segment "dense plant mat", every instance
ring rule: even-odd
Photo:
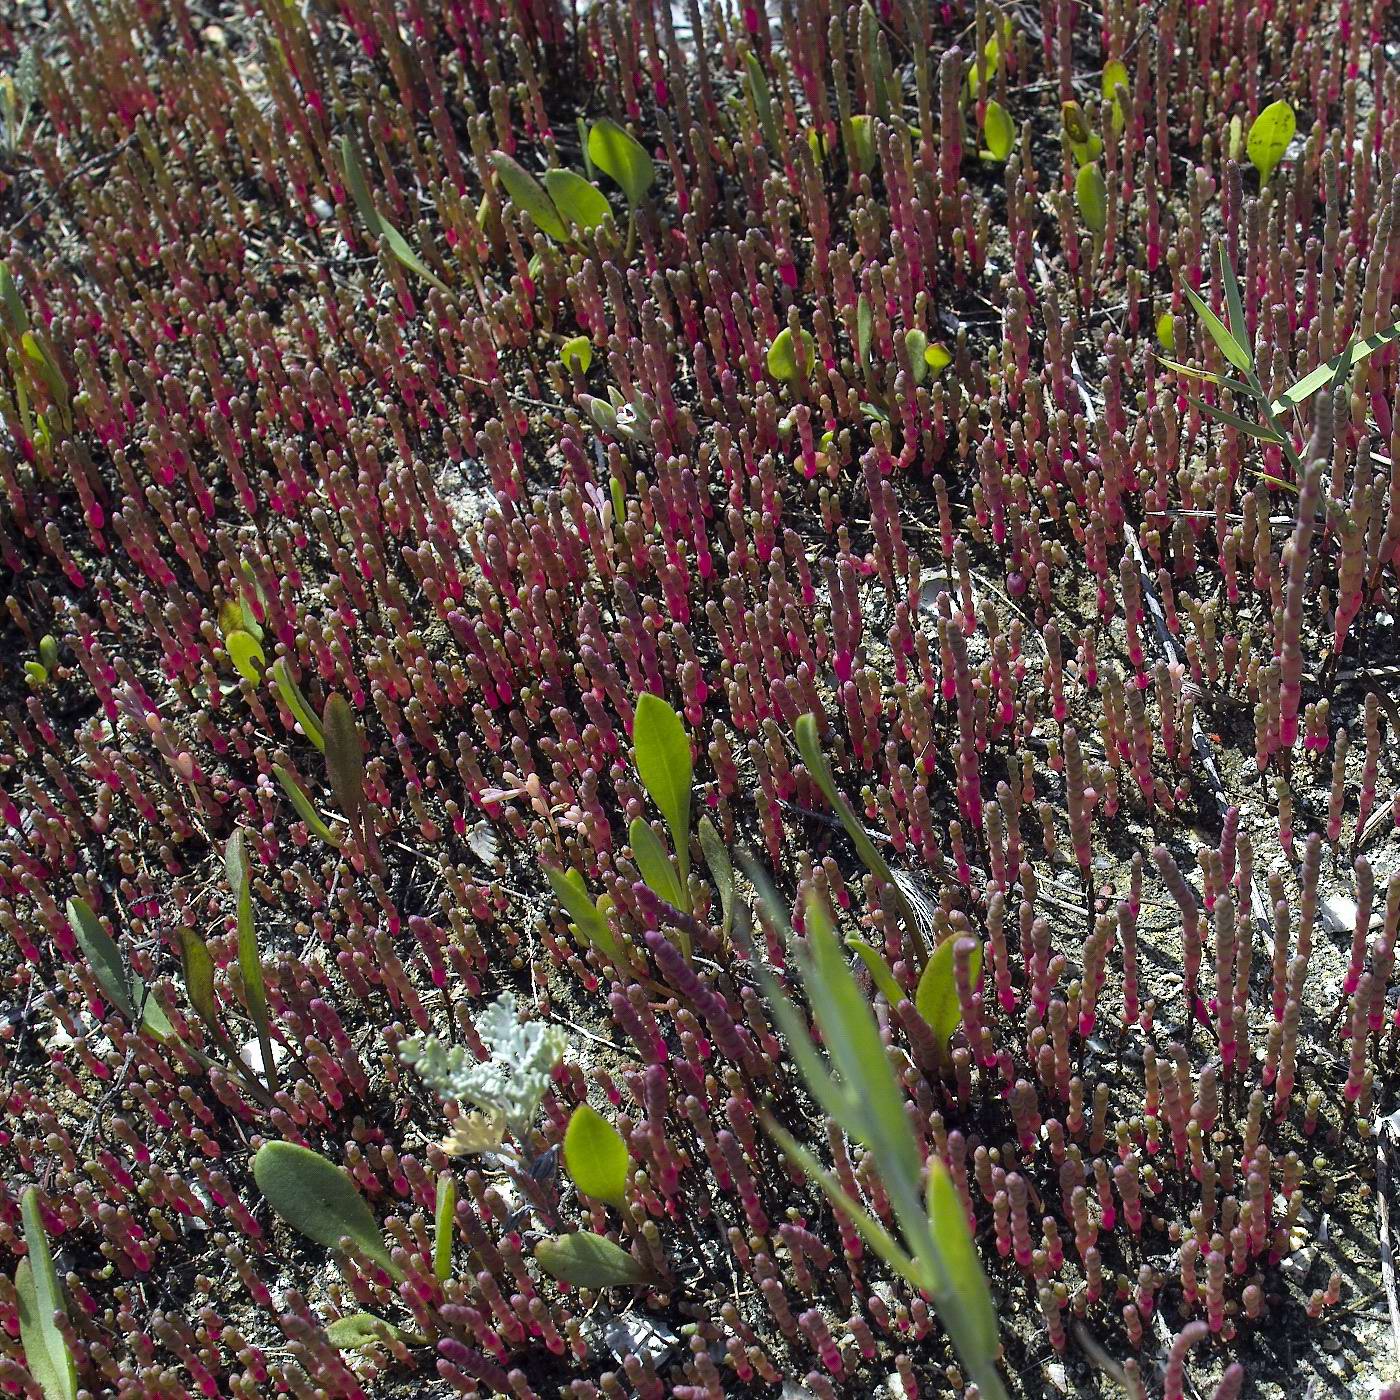
[[[1400,23],[1385,0],[1032,4],[489,0],[19,0],[0,15],[0,1132],[0,1391],[32,1397],[764,1397],[1397,1395],[1400,1320],[1390,1259],[1400,995],[1400,635]]]

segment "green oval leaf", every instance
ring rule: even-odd
[[[1110,105],[1114,132],[1122,132],[1125,120],[1124,97],[1119,93],[1120,88],[1125,95],[1131,88],[1129,74],[1125,64],[1118,60],[1111,60],[1104,68],[1101,79],[1101,89],[1104,100]]]
[[[696,826],[703,855],[721,902],[722,914],[722,934],[726,939],[730,936],[734,916],[735,886],[732,862],[720,834],[708,815],[702,815]]]
[[[605,117],[594,123],[589,132],[587,146],[589,156],[593,164],[615,181],[624,192],[630,204],[635,207],[643,201],[655,180],[654,162],[643,147],[629,134],[609,118]]]
[[[874,170],[877,152],[874,120],[871,116],[860,114],[850,118],[847,124],[848,140],[848,157],[858,173],[868,173]]]
[[[66,911],[70,925],[101,989],[108,1000],[130,1023],[135,1021],[135,1002],[125,962],[116,944],[86,901],[76,896],[68,899]]]
[[[797,356],[792,331],[785,327],[776,335],[767,352],[766,362],[769,373],[776,379],[786,382],[796,380],[798,373]],[[804,348],[804,355],[809,376],[815,371],[815,343],[811,334],[804,330],[800,332]]]
[[[682,888],[686,886],[689,869],[690,812],[693,765],[689,740],[682,720],[666,701],[648,691],[641,695],[635,708],[633,736],[635,766],[645,788],[665,819],[671,832]]]
[[[664,844],[644,818],[638,816],[629,824],[628,837],[634,860],[646,884],[654,893],[677,909],[686,910],[688,902],[677,877],[676,871]]]
[[[905,333],[905,342],[910,362],[911,375],[916,386],[923,383],[928,371],[928,363],[926,357],[928,345],[927,336],[919,329],[911,329]]]
[[[225,639],[225,647],[233,664],[242,677],[255,685],[259,682],[264,662],[264,650],[250,633],[240,628],[235,628],[228,633]]]
[[[341,812],[353,822],[357,822],[363,806],[364,763],[363,744],[355,717],[348,701],[337,691],[327,698],[322,717],[327,775]]]
[[[403,1339],[404,1333],[397,1327],[372,1313],[360,1312],[336,1320],[327,1325],[326,1332],[333,1345],[342,1350],[354,1350],[376,1345],[383,1345],[386,1334],[389,1339]]]
[[[582,1287],[597,1289],[619,1286],[636,1286],[646,1281],[650,1274],[638,1261],[612,1241],[596,1234],[581,1231],[541,1240],[536,1247],[534,1256],[544,1271],[556,1279]]]
[[[952,363],[953,357],[950,351],[941,343],[936,342],[928,346],[925,352],[925,360],[936,375]]]
[[[445,1282],[451,1277],[453,1237],[457,1196],[455,1179],[450,1171],[443,1171],[438,1177],[435,1212],[434,1249],[434,1275],[441,1282]]]
[[[1080,167],[1075,184],[1076,202],[1085,225],[1095,234],[1104,233],[1107,221],[1107,190],[1103,175],[1096,163],[1091,162]]]
[[[552,866],[545,866],[545,872],[557,899],[573,923],[576,932],[585,946],[595,947],[616,966],[625,969],[628,965],[610,928],[601,901],[596,904],[588,894],[582,875],[576,869],[562,870]]]
[[[624,1208],[631,1161],[625,1141],[615,1127],[586,1103],[582,1103],[572,1113],[563,1141],[563,1154],[566,1170],[577,1188],[586,1195],[608,1203],[620,1211]]]
[[[76,1368],[62,1333],[53,1321],[55,1313],[68,1315],[39,1208],[39,1187],[30,1185],[20,1200],[27,1255],[20,1261],[14,1280],[18,1299],[19,1329],[26,1367],[43,1392],[46,1400],[75,1400],[77,1392]]]
[[[1261,186],[1267,183],[1277,165],[1284,155],[1296,132],[1296,117],[1292,108],[1286,101],[1278,100],[1265,107],[1252,122],[1246,141],[1246,154],[1260,174]]]
[[[988,152],[994,160],[1005,163],[1009,158],[1014,147],[1016,132],[1011,118],[998,101],[992,100],[987,103],[984,116],[983,130]]]
[[[558,242],[568,242],[568,233],[551,199],[539,182],[510,156],[500,150],[494,150],[487,155],[492,168],[512,203],[521,211],[528,215],[541,232]]]
[[[612,216],[611,207],[603,194],[590,182],[571,170],[555,168],[544,172],[543,181],[547,194],[565,223],[573,225],[585,232],[590,232],[606,223]]]
[[[580,335],[569,339],[562,345],[560,357],[565,368],[583,375],[587,373],[591,365],[593,357],[593,346],[587,335]]]
[[[396,1278],[403,1277],[390,1258],[375,1217],[346,1171],[312,1149],[284,1141],[267,1141],[253,1154],[252,1171],[259,1191],[277,1215],[306,1238],[331,1249],[338,1249],[342,1238],[348,1237],[358,1249]]]
[[[945,1049],[962,1020],[962,1009],[957,991],[954,966],[954,946],[957,939],[951,936],[939,944],[930,957],[916,990],[915,1007],[934,1032],[941,1049]],[[979,942],[970,960],[969,975],[974,986],[981,971],[982,949]]]
[[[1174,348],[1174,317],[1170,311],[1166,311],[1159,316],[1156,323],[1155,331],[1157,340],[1162,349],[1170,353]]]

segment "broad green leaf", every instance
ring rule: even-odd
[[[176,1038],[175,1029],[153,989],[139,988],[137,992],[138,999],[142,1000],[142,1017],[141,1028],[158,1039],[164,1040]]]
[[[281,1140],[264,1142],[252,1158],[252,1172],[259,1191],[277,1216],[305,1237],[327,1248],[339,1249],[341,1239],[348,1237],[361,1252],[398,1280],[403,1276],[392,1262],[375,1217],[346,1171],[311,1149]]]
[[[1276,444],[1281,443],[1285,440],[1271,428],[1264,424],[1253,423],[1229,411],[1206,402],[1195,396],[1188,396],[1190,401],[1205,417],[1230,427],[1260,441]]]
[[[241,628],[236,628],[228,633],[225,639],[225,646],[230,658],[240,675],[251,683],[256,685],[260,678],[264,661],[264,651],[251,634]]]
[[[543,179],[546,192],[566,224],[571,224],[585,232],[590,232],[606,223],[612,217],[612,210],[605,196],[590,182],[572,170],[555,168],[545,172]]]
[[[864,369],[869,370],[869,355],[873,332],[873,309],[868,295],[861,292],[857,305],[857,346],[859,362]]]
[[[572,1113],[563,1141],[563,1156],[566,1169],[577,1188],[586,1195],[608,1203],[620,1211],[624,1210],[631,1160],[625,1141],[615,1127],[586,1103],[582,1103]]]
[[[494,150],[487,156],[493,170],[504,188],[512,204],[528,215],[541,232],[558,242],[568,242],[568,232],[554,204],[543,186],[510,156],[500,150]]]
[[[877,988],[885,997],[892,1009],[907,997],[888,963],[879,951],[866,940],[856,935],[850,935],[844,940],[847,947],[853,949],[861,959]]]
[[[558,900],[586,945],[596,947],[616,966],[626,970],[628,964],[609,926],[605,913],[589,896],[581,874],[575,869],[562,871],[552,866],[545,866],[545,873]]]
[[[77,1392],[76,1368],[63,1335],[53,1320],[56,1312],[68,1316],[39,1207],[39,1187],[30,1185],[21,1198],[23,1229],[27,1253],[20,1261],[15,1278],[18,1306],[20,1338],[24,1353],[25,1364],[47,1400],[75,1400]]]
[[[225,847],[225,867],[235,896],[236,910],[238,962],[248,1009],[258,1037],[263,1072],[271,1088],[275,1091],[277,1080],[264,978],[253,912],[251,887],[247,868],[242,829],[238,827],[230,837]]]
[[[1300,405],[1331,381],[1344,362],[1349,369],[1363,361],[1376,350],[1397,342],[1400,338],[1400,320],[1390,326],[1352,343],[1338,355],[1311,371],[1286,390],[1271,406],[1275,414]]]
[[[655,168],[651,157],[635,139],[609,118],[604,117],[593,124],[588,134],[587,149],[593,164],[615,181],[624,192],[629,202],[634,208],[642,203],[655,181]]]
[[[455,1179],[450,1171],[443,1171],[438,1177],[435,1212],[434,1249],[434,1273],[439,1282],[445,1282],[451,1277],[453,1238],[457,1193]]]
[[[339,838],[331,831],[290,772],[283,765],[273,765],[273,772],[298,815],[319,838],[331,846],[339,848]]]
[[[1227,387],[1237,394],[1252,395],[1252,390],[1249,385],[1237,379],[1183,364],[1167,357],[1153,352],[1159,363],[1176,372],[1204,381]]]
[[[1081,166],[1076,177],[1075,188],[1076,203],[1086,227],[1096,234],[1104,233],[1107,223],[1107,190],[1103,175],[1096,163],[1092,162]]]
[[[916,990],[915,1006],[920,1015],[929,1025],[937,1038],[941,1050],[946,1051],[949,1041],[962,1020],[962,1008],[957,992],[954,968],[954,946],[957,939],[951,936],[939,944],[930,957]],[[970,960],[969,976],[974,985],[981,971],[982,951],[980,942]]]
[[[1104,68],[1101,80],[1101,87],[1103,98],[1111,107],[1113,128],[1115,132],[1121,132],[1124,126],[1125,116],[1122,98],[1119,94],[1119,89],[1130,90],[1130,78],[1126,67],[1120,60],[1111,60]]]
[[[798,375],[797,355],[792,331],[786,327],[777,334],[767,351],[766,362],[769,373],[778,380],[786,382],[795,380]],[[816,363],[815,342],[809,331],[801,330],[800,334],[802,338],[806,368],[809,376],[814,372]]]
[[[680,910],[686,910],[687,900],[677,878],[675,867],[663,843],[644,818],[638,816],[629,824],[628,837],[634,860],[647,886],[658,896]]]
[[[995,1361],[1000,1347],[996,1310],[973,1236],[969,1230],[963,1205],[943,1160],[935,1154],[929,1158],[926,1200],[929,1224],[947,1287],[935,1291],[935,1305],[962,1360],[985,1395],[997,1392],[988,1389],[989,1382],[1001,1389]]]
[[[587,374],[593,359],[592,343],[587,335],[579,335],[566,340],[561,349],[560,358],[565,368],[583,375]]]
[[[628,1253],[611,1240],[589,1232],[580,1231],[540,1240],[535,1249],[535,1258],[545,1272],[557,1280],[592,1289],[641,1285],[650,1277],[649,1271]]]
[[[327,699],[322,716],[327,774],[341,812],[354,823],[358,823],[363,806],[364,764],[363,744],[357,723],[348,701],[338,692],[333,692]]]
[[[271,678],[282,699],[305,735],[319,751],[324,752],[325,746],[320,724],[302,692],[292,677],[286,656],[278,657],[271,669]]]
[[[996,75],[1000,64],[1001,47],[997,38],[993,36],[987,40],[981,57],[974,60],[969,67],[967,75],[967,87],[969,96],[976,97]]]
[[[641,694],[635,709],[633,735],[635,766],[645,788],[667,822],[672,837],[682,889],[687,886],[689,867],[690,813],[693,770],[690,742],[681,718],[663,699],[649,692]]]
[[[925,352],[925,360],[936,375],[952,363],[953,357],[950,351],[942,343],[936,342],[929,345]]]
[[[215,966],[204,941],[193,929],[181,928],[180,935],[182,966],[187,995],[193,1008],[218,1039],[224,1037],[214,991]]]
[[[395,226],[380,214],[371,196],[351,138],[348,134],[342,138],[341,155],[346,184],[363,222],[374,238],[387,240],[390,250],[399,262],[440,291],[446,293],[447,287],[437,275],[430,270]]]
[[[858,173],[873,173],[877,152],[874,119],[868,115],[860,114],[851,117],[847,123],[848,143],[848,156]]]
[[[922,961],[924,953],[923,939],[919,924],[906,896],[894,879],[891,870],[845,799],[836,789],[829,765],[819,746],[815,716],[806,714],[799,717],[794,726],[795,739],[807,770],[840,820],[863,862],[877,880],[890,887],[906,931],[913,944],[918,958]]]
[[[1174,349],[1174,317],[1170,311],[1165,311],[1157,319],[1155,330],[1157,341],[1163,350],[1170,352]]]
[[[135,1001],[125,961],[116,944],[86,901],[75,896],[68,900],[66,912],[71,927],[99,985],[107,999],[130,1022],[135,1022]]]
[[[372,1313],[360,1312],[337,1319],[326,1326],[326,1333],[333,1345],[342,1350],[355,1350],[383,1344],[385,1334],[392,1339],[404,1339],[404,1334],[401,1329]]]
[[[1277,100],[1263,109],[1251,124],[1246,143],[1246,153],[1260,174],[1261,186],[1267,183],[1277,165],[1284,155],[1296,132],[1296,115],[1287,101]]]
[[[833,1174],[824,1168],[810,1151],[799,1143],[766,1112],[762,1117],[763,1127],[774,1138],[783,1154],[798,1165],[805,1175],[822,1190],[834,1208],[848,1217],[866,1241],[894,1271],[917,1288],[926,1289],[929,1281],[916,1261],[911,1258],[888,1231],[855,1200],[845,1192]]]
[[[986,104],[983,125],[983,132],[987,147],[985,154],[989,154],[992,159],[1004,163],[1008,160],[1014,147],[1016,132],[1012,120],[1000,103],[993,99]]]
[[[1205,325],[1212,339],[1225,357],[1235,368],[1246,374],[1253,369],[1253,360],[1248,348],[1238,340],[1198,294],[1188,285],[1183,285],[1183,292]]]
[[[734,914],[735,891],[733,866],[727,850],[718,831],[708,815],[703,815],[697,824],[697,830],[703,855],[721,902],[723,920],[722,933],[726,940],[730,935]]]
[[[910,362],[911,375],[916,386],[923,383],[928,371],[926,356],[928,346],[926,334],[917,329],[911,329],[905,333],[905,343]]]
[[[1062,124],[1077,165],[1082,167],[1095,160],[1102,153],[1103,145],[1101,138],[1089,128],[1080,105],[1073,100],[1062,104],[1061,110]]]
[[[770,88],[761,66],[751,50],[744,54],[750,95],[761,132],[769,151],[776,156],[780,149],[777,127],[774,118]]]

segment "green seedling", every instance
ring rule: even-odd
[[[374,241],[387,243],[389,250],[402,265],[440,291],[447,293],[446,284],[427,266],[396,227],[380,214],[371,195],[351,137],[347,134],[341,140],[341,160],[346,186],[365,226]]]
[[[540,1240],[534,1255],[543,1270],[555,1279],[581,1287],[599,1289],[620,1286],[637,1286],[650,1280],[650,1271],[614,1242],[596,1234],[579,1231]]]
[[[18,1304],[19,1333],[26,1366],[47,1400],[76,1400],[78,1389],[76,1367],[62,1330],[55,1321],[56,1315],[67,1319],[67,1308],[57,1275],[39,1205],[39,1187],[30,1185],[21,1198],[21,1213],[26,1254],[20,1261],[13,1280]]]
[[[614,181],[622,190],[628,203],[629,215],[628,233],[623,255],[624,262],[630,259],[634,251],[637,231],[637,215],[655,180],[655,165],[645,149],[628,133],[610,119],[602,118],[590,128],[586,144],[588,155],[593,165]]]

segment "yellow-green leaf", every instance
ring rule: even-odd
[[[21,1211],[27,1255],[21,1259],[14,1280],[17,1294],[20,1338],[26,1366],[47,1400],[75,1400],[77,1392],[76,1368],[63,1334],[53,1320],[56,1313],[68,1316],[39,1207],[39,1187],[30,1185],[21,1197]]]
[[[624,192],[630,204],[635,207],[643,201],[655,180],[655,165],[644,148],[628,133],[609,118],[603,117],[593,124],[588,135],[587,150],[593,164],[616,182]]]
[[[643,692],[635,707],[633,731],[634,762],[643,785],[665,819],[671,832],[682,888],[686,885],[689,869],[690,812],[693,765],[690,742],[681,719],[665,700],[649,692]]]
[[[618,1286],[635,1286],[645,1282],[649,1276],[648,1271],[635,1259],[611,1240],[589,1232],[577,1231],[569,1234],[542,1239],[536,1246],[535,1258],[547,1274],[561,1281],[594,1290]]]
[[[593,360],[593,350],[591,340],[585,335],[579,335],[569,339],[562,345],[560,358],[565,368],[583,375],[587,374]]]
[[[241,628],[235,628],[228,633],[225,639],[225,646],[230,658],[240,675],[251,683],[256,685],[260,678],[264,661],[263,649],[251,634]]]
[[[655,894],[679,910],[686,910],[688,901],[678,880],[675,867],[664,844],[644,818],[638,816],[629,824],[628,837],[634,860],[645,883]]]
[[[949,937],[939,944],[930,957],[916,990],[915,1007],[934,1032],[941,1048],[945,1051],[952,1036],[962,1021],[962,1010],[955,979],[954,948],[957,938]],[[982,950],[979,942],[970,960],[969,976],[974,986],[981,971]]]
[[[1091,163],[1080,166],[1075,183],[1076,202],[1085,225],[1095,234],[1103,233],[1107,224],[1107,190],[1103,175],[1097,164]]]
[[[502,151],[491,151],[488,158],[493,170],[513,205],[522,212],[528,214],[536,226],[549,237],[559,242],[568,241],[568,233],[552,200],[537,180],[511,157]]]
[[[563,1153],[566,1170],[577,1188],[586,1195],[605,1202],[620,1210],[624,1208],[631,1161],[627,1146],[617,1129],[587,1104],[583,1103],[576,1108],[570,1118],[563,1142]]]
[[[794,338],[789,328],[784,328],[775,337],[768,350],[766,358],[767,368],[774,378],[785,382],[795,380],[799,373]],[[814,372],[816,363],[815,342],[810,333],[802,329],[800,333],[802,339],[806,369],[809,376]]]
[[[994,160],[1004,163],[1008,160],[1014,147],[1016,132],[1012,120],[1000,103],[993,99],[987,103],[984,116],[983,131],[987,146],[987,152]]]
[[[1252,122],[1246,141],[1246,153],[1260,174],[1261,185],[1266,184],[1285,153],[1296,132],[1296,117],[1292,108],[1286,101],[1278,100],[1265,107]]]
[[[555,168],[545,172],[543,182],[550,199],[564,220],[585,232],[590,232],[607,222],[613,213],[605,196],[590,182],[572,170]]]

